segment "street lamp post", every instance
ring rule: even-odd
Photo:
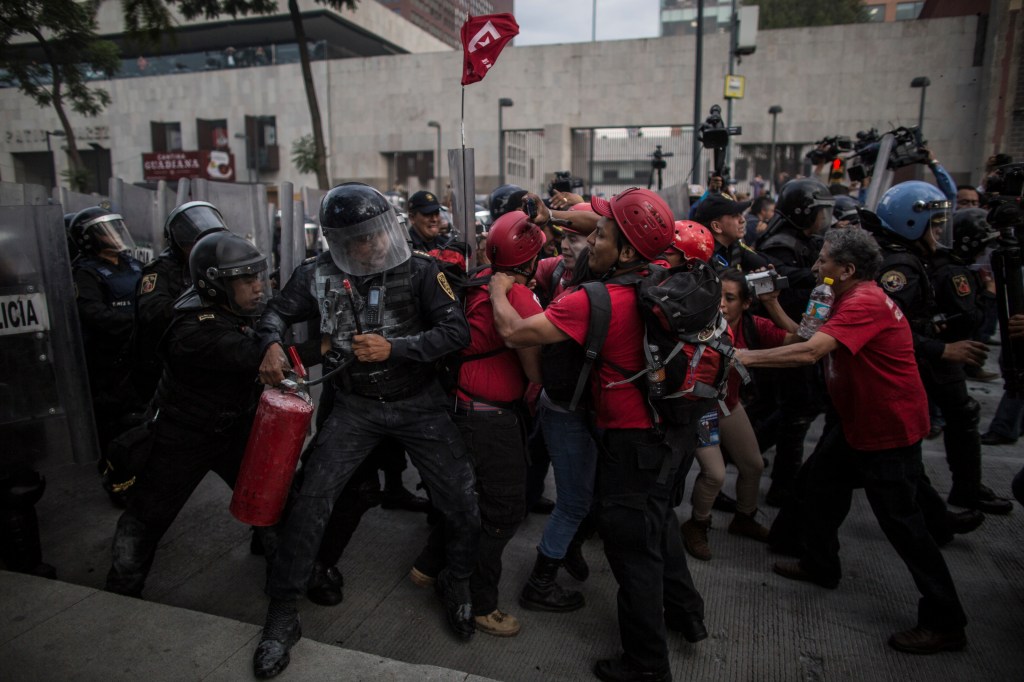
[[[769,109],[769,113],[772,117],[772,132],[770,149],[769,170],[769,177],[768,181],[771,191],[777,193],[777,189],[775,186],[775,159],[776,131],[777,115],[783,111],[781,105],[772,105]]]
[[[930,84],[930,79],[927,77],[915,77],[911,83],[911,88],[920,88],[921,92],[918,129],[919,133],[923,133],[923,121],[925,106],[925,97],[927,88]]]
[[[51,136],[58,137],[66,137],[66,133],[63,131],[49,131],[48,129],[45,133],[46,137],[47,151],[50,156],[50,161],[51,189],[56,186],[56,180],[55,159],[52,152],[50,140]]]
[[[439,122],[431,120],[427,123],[428,127],[436,128],[437,134],[435,164],[435,180],[436,182],[435,193],[437,197],[442,197],[442,164],[441,155],[442,149],[441,144],[442,128]]]
[[[498,124],[499,136],[499,185],[504,185],[506,176],[505,161],[505,145],[503,137],[503,108],[513,106],[513,101],[509,98],[499,98]]]

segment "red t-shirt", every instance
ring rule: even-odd
[[[769,348],[781,346],[786,336],[786,331],[776,326],[770,319],[755,315],[751,317],[754,323],[758,339],[758,348]],[[729,372],[727,390],[726,407],[731,410],[739,403],[739,394],[741,386],[741,378],[739,373],[733,369]],[[744,326],[742,322],[733,331],[733,343],[735,348],[750,348],[744,336]]]
[[[607,338],[601,353],[602,357],[632,373],[642,370],[646,364],[643,352],[644,327],[637,308],[635,289],[632,285],[609,284],[607,288],[611,302],[611,316]],[[596,369],[591,375],[591,389],[596,407],[598,428],[643,429],[652,427],[651,417],[641,392],[634,383],[626,383],[606,388],[607,383],[622,381],[624,377],[607,363],[598,362]],[[585,290],[576,290],[564,295],[546,309],[545,316],[559,329],[581,344],[585,344],[590,318],[589,300]]]
[[[928,401],[917,369],[910,327],[901,310],[874,282],[861,282],[837,299],[832,315],[819,331],[834,337],[840,346],[827,357],[824,368],[829,395],[839,415],[847,441],[854,449],[870,451],[909,446],[922,439],[929,430]]]
[[[483,401],[512,402],[523,397],[528,381],[524,373],[515,349],[507,349],[502,353],[461,364],[459,386]],[[466,319],[469,324],[471,337],[469,346],[459,353],[463,356],[485,353],[505,346],[495,327],[487,285],[472,288],[466,297]],[[542,309],[533,292],[517,282],[508,293],[508,299],[513,307],[524,319],[540,313]],[[458,397],[464,400],[473,400],[470,396],[459,390]]]

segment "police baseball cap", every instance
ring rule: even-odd
[[[732,215],[740,215],[751,205],[751,201],[738,202],[731,199],[728,195],[720,194],[708,194],[697,206],[694,216],[696,221],[706,226],[723,216]]]
[[[432,214],[439,211],[441,207],[436,196],[432,192],[426,191],[418,191],[410,197],[408,204],[408,210],[424,214]]]

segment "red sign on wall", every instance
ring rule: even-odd
[[[200,178],[218,181],[232,182],[236,181],[234,156],[230,152],[209,150],[146,153],[142,155],[144,181],[174,180],[185,178]]]

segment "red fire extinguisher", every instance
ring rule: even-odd
[[[299,382],[286,380],[282,387],[265,390],[261,396],[231,500],[230,511],[239,521],[254,526],[272,526],[279,520],[287,498],[298,459],[307,434],[314,410],[311,398],[305,388],[306,371],[294,347],[289,347],[288,351]]]

